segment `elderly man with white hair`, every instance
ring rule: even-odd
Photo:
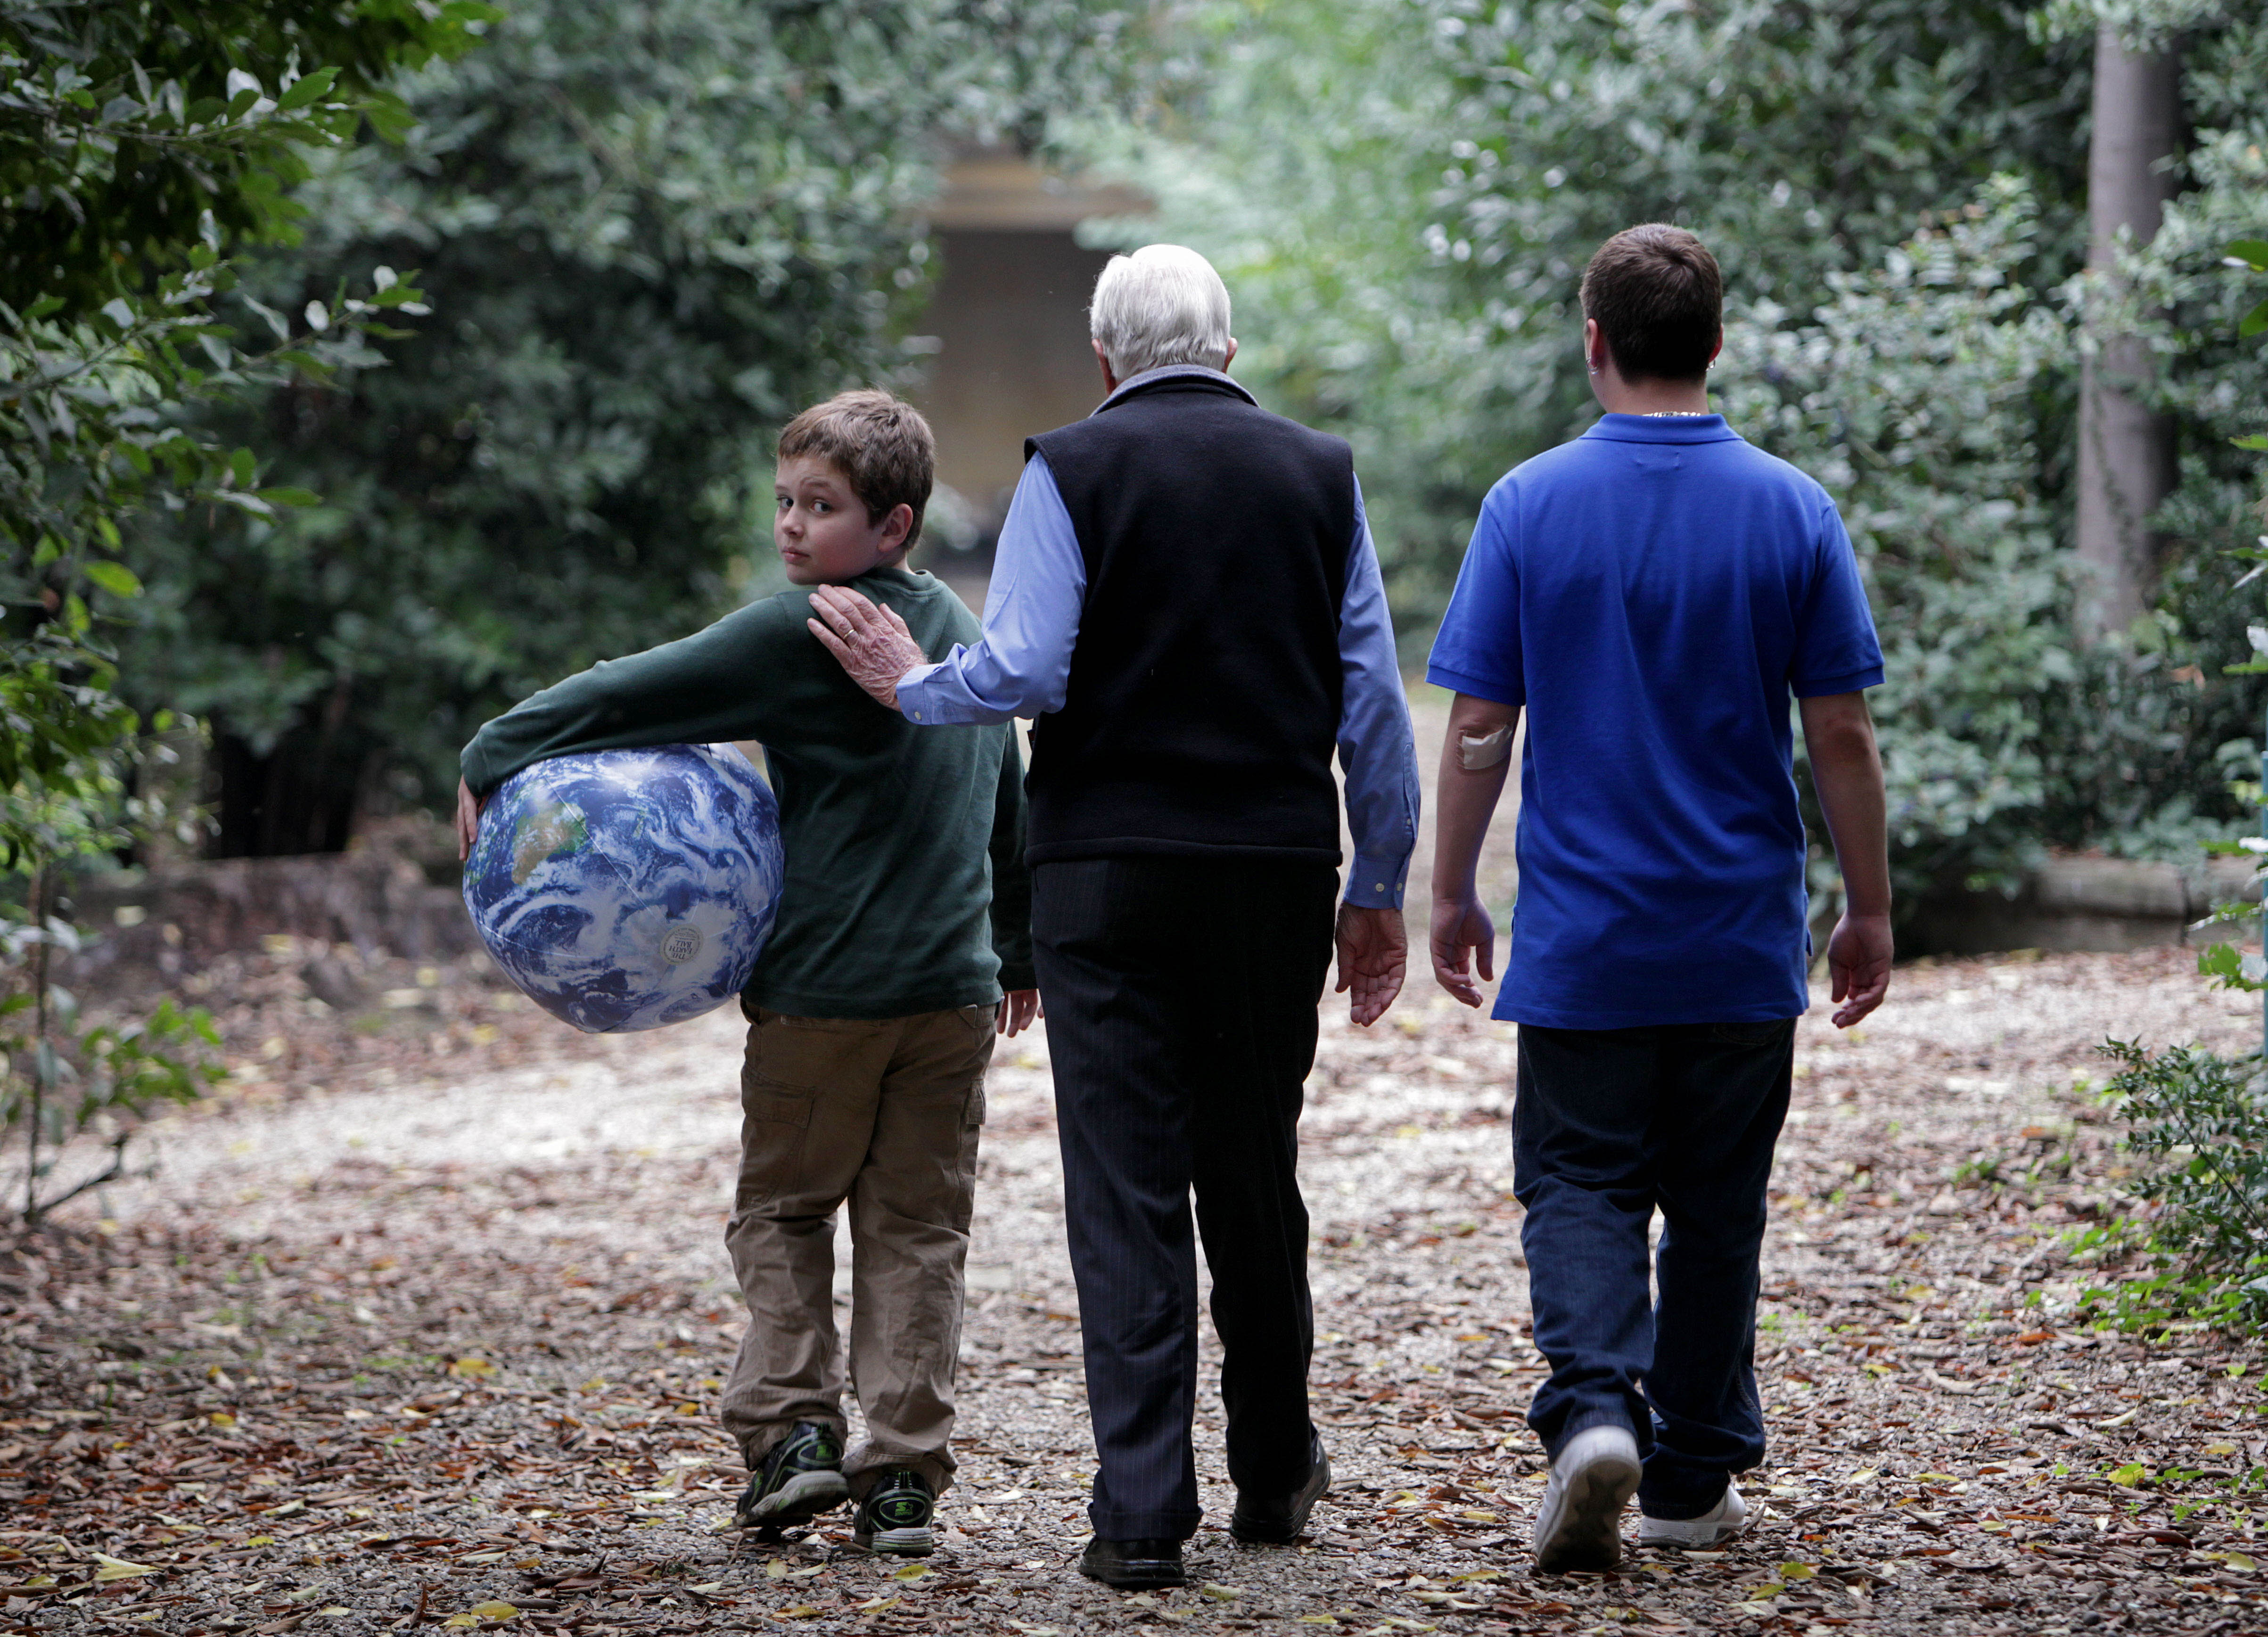
[[[815,593],[814,630],[873,698],[917,723],[943,726],[1036,717],[1027,788],[1034,940],[1056,1083],[1068,1226],[1099,1463],[1082,1573],[1128,1589],[1186,1583],[1181,1548],[1201,1520],[1191,1439],[1199,1305],[1189,1199],[1212,1276],[1237,1540],[1283,1544],[1299,1537],[1330,1474],[1307,1402],[1313,1321],[1306,1266],[1307,1219],[1296,1178],[1297,1126],[1332,945],[1356,1024],[1375,1022],[1400,992],[1406,954],[1401,899],[1418,819],[1418,777],[1380,573],[1347,444],[1266,412],[1225,371],[1234,353],[1226,289],[1203,256],[1163,244],[1110,261],[1094,290],[1090,324],[1107,398],[1086,420],[1035,437],[1001,533],[981,642],[929,665],[896,617],[843,587]],[[1354,856],[1333,926],[1341,854],[1333,747],[1342,764]]]

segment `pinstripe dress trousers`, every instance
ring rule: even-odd
[[[1306,1385],[1314,1325],[1307,1274],[1307,1217],[1296,1178],[1298,1117],[1317,1040],[1317,1007],[1331,953],[1337,871],[1321,863],[1149,855],[1039,863],[1034,870],[1033,931],[1056,1087],[1069,1247],[1079,1293],[1087,1388],[1099,1464],[1089,1515],[1097,1535],[1108,1539],[1188,1539],[1201,1520],[1191,1438],[1197,1374],[1198,1294],[1190,1199],[1212,1280],[1211,1317],[1221,1344],[1227,1471],[1239,1487],[1277,1495],[1306,1481],[1313,1447]]]

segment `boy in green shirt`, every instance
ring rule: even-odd
[[[955,1466],[948,1441],[984,1075],[997,1031],[1013,1036],[1038,1013],[1030,951],[1020,758],[1009,727],[932,734],[874,705],[810,634],[807,594],[798,588],[743,608],[694,635],[568,678],[488,723],[462,752],[457,829],[468,852],[486,796],[519,768],[558,754],[682,742],[761,741],[779,804],[786,872],[775,929],[740,999],[750,1026],[742,1077],[742,1161],[725,1240],[752,1318],[725,1391],[721,1417],[753,1472],[736,1521],[770,1528],[806,1522],[857,1494],[858,1545],[910,1556],[932,1550],[934,1503]],[[976,620],[942,581],[905,568],[932,484],[933,439],[918,412],[885,393],[860,390],[806,410],[779,441],[774,540],[792,585],[847,584],[895,611],[933,660],[980,636]],[[850,1372],[869,1436],[847,1459],[833,1303],[833,1214],[847,1199],[854,1253]]]

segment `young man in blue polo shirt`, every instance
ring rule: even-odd
[[[1522,464],[1489,493],[1430,664],[1429,679],[1457,694],[1440,774],[1431,949],[1438,981],[1473,1007],[1492,972],[1494,929],[1475,891],[1475,864],[1523,715],[1518,903],[1496,1017],[1521,1025],[1513,1144],[1536,1344],[1551,1368],[1528,1417],[1553,1461],[1535,1534],[1543,1571],[1615,1567],[1622,1508],[1638,1494],[1642,1542],[1707,1546],[1738,1531],[1748,1516],[1732,1476],[1761,1462],[1764,1438],[1752,1365],[1754,1315],[1772,1150],[1789,1099],[1794,1020],[1807,1009],[1806,841],[1792,768],[1791,695],[1843,876],[1845,911],[1827,950],[1837,1025],[1848,1028],[1882,1001],[1892,951],[1881,773],[1862,690],[1882,680],[1881,656],[1853,552],[1832,502],[1815,481],[1743,441],[1707,405],[1705,373],[1721,342],[1721,276],[1707,248],[1683,229],[1647,224],[1616,235],[1592,259],[1581,287],[1587,363],[1604,416],[1580,438]],[[1661,1211],[1658,1303],[1649,1302],[1648,1228]]]

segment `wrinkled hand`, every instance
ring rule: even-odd
[[[1002,1036],[1013,1038],[1037,1019],[1045,1017],[1040,993],[1037,989],[1009,990],[998,1008],[997,1031]]]
[[[1338,974],[1335,992],[1351,992],[1350,1017],[1356,1025],[1366,1027],[1383,1016],[1401,991],[1406,969],[1408,943],[1402,910],[1397,907],[1373,908],[1341,904],[1335,929]]]
[[[1484,1000],[1478,983],[1492,980],[1495,935],[1491,918],[1476,897],[1464,899],[1436,899],[1432,909],[1430,938],[1431,958],[1437,982],[1458,1001],[1469,1007],[1479,1008]],[[1477,966],[1477,981],[1472,972]]]
[[[1832,999],[1841,1003],[1831,1018],[1837,1028],[1850,1028],[1877,1008],[1885,997],[1890,976],[1894,947],[1889,915],[1852,916],[1846,914],[1840,919],[1829,942],[1828,955]]]
[[[928,663],[925,656],[895,609],[879,607],[859,593],[846,587],[829,585],[818,587],[808,598],[817,618],[807,620],[808,627],[863,690],[888,709],[898,710],[897,683],[909,672]]]
[[[460,778],[455,806],[454,826],[459,844],[460,863],[468,860],[470,853],[477,840],[481,817],[486,804],[486,798],[475,798],[464,779]]]

